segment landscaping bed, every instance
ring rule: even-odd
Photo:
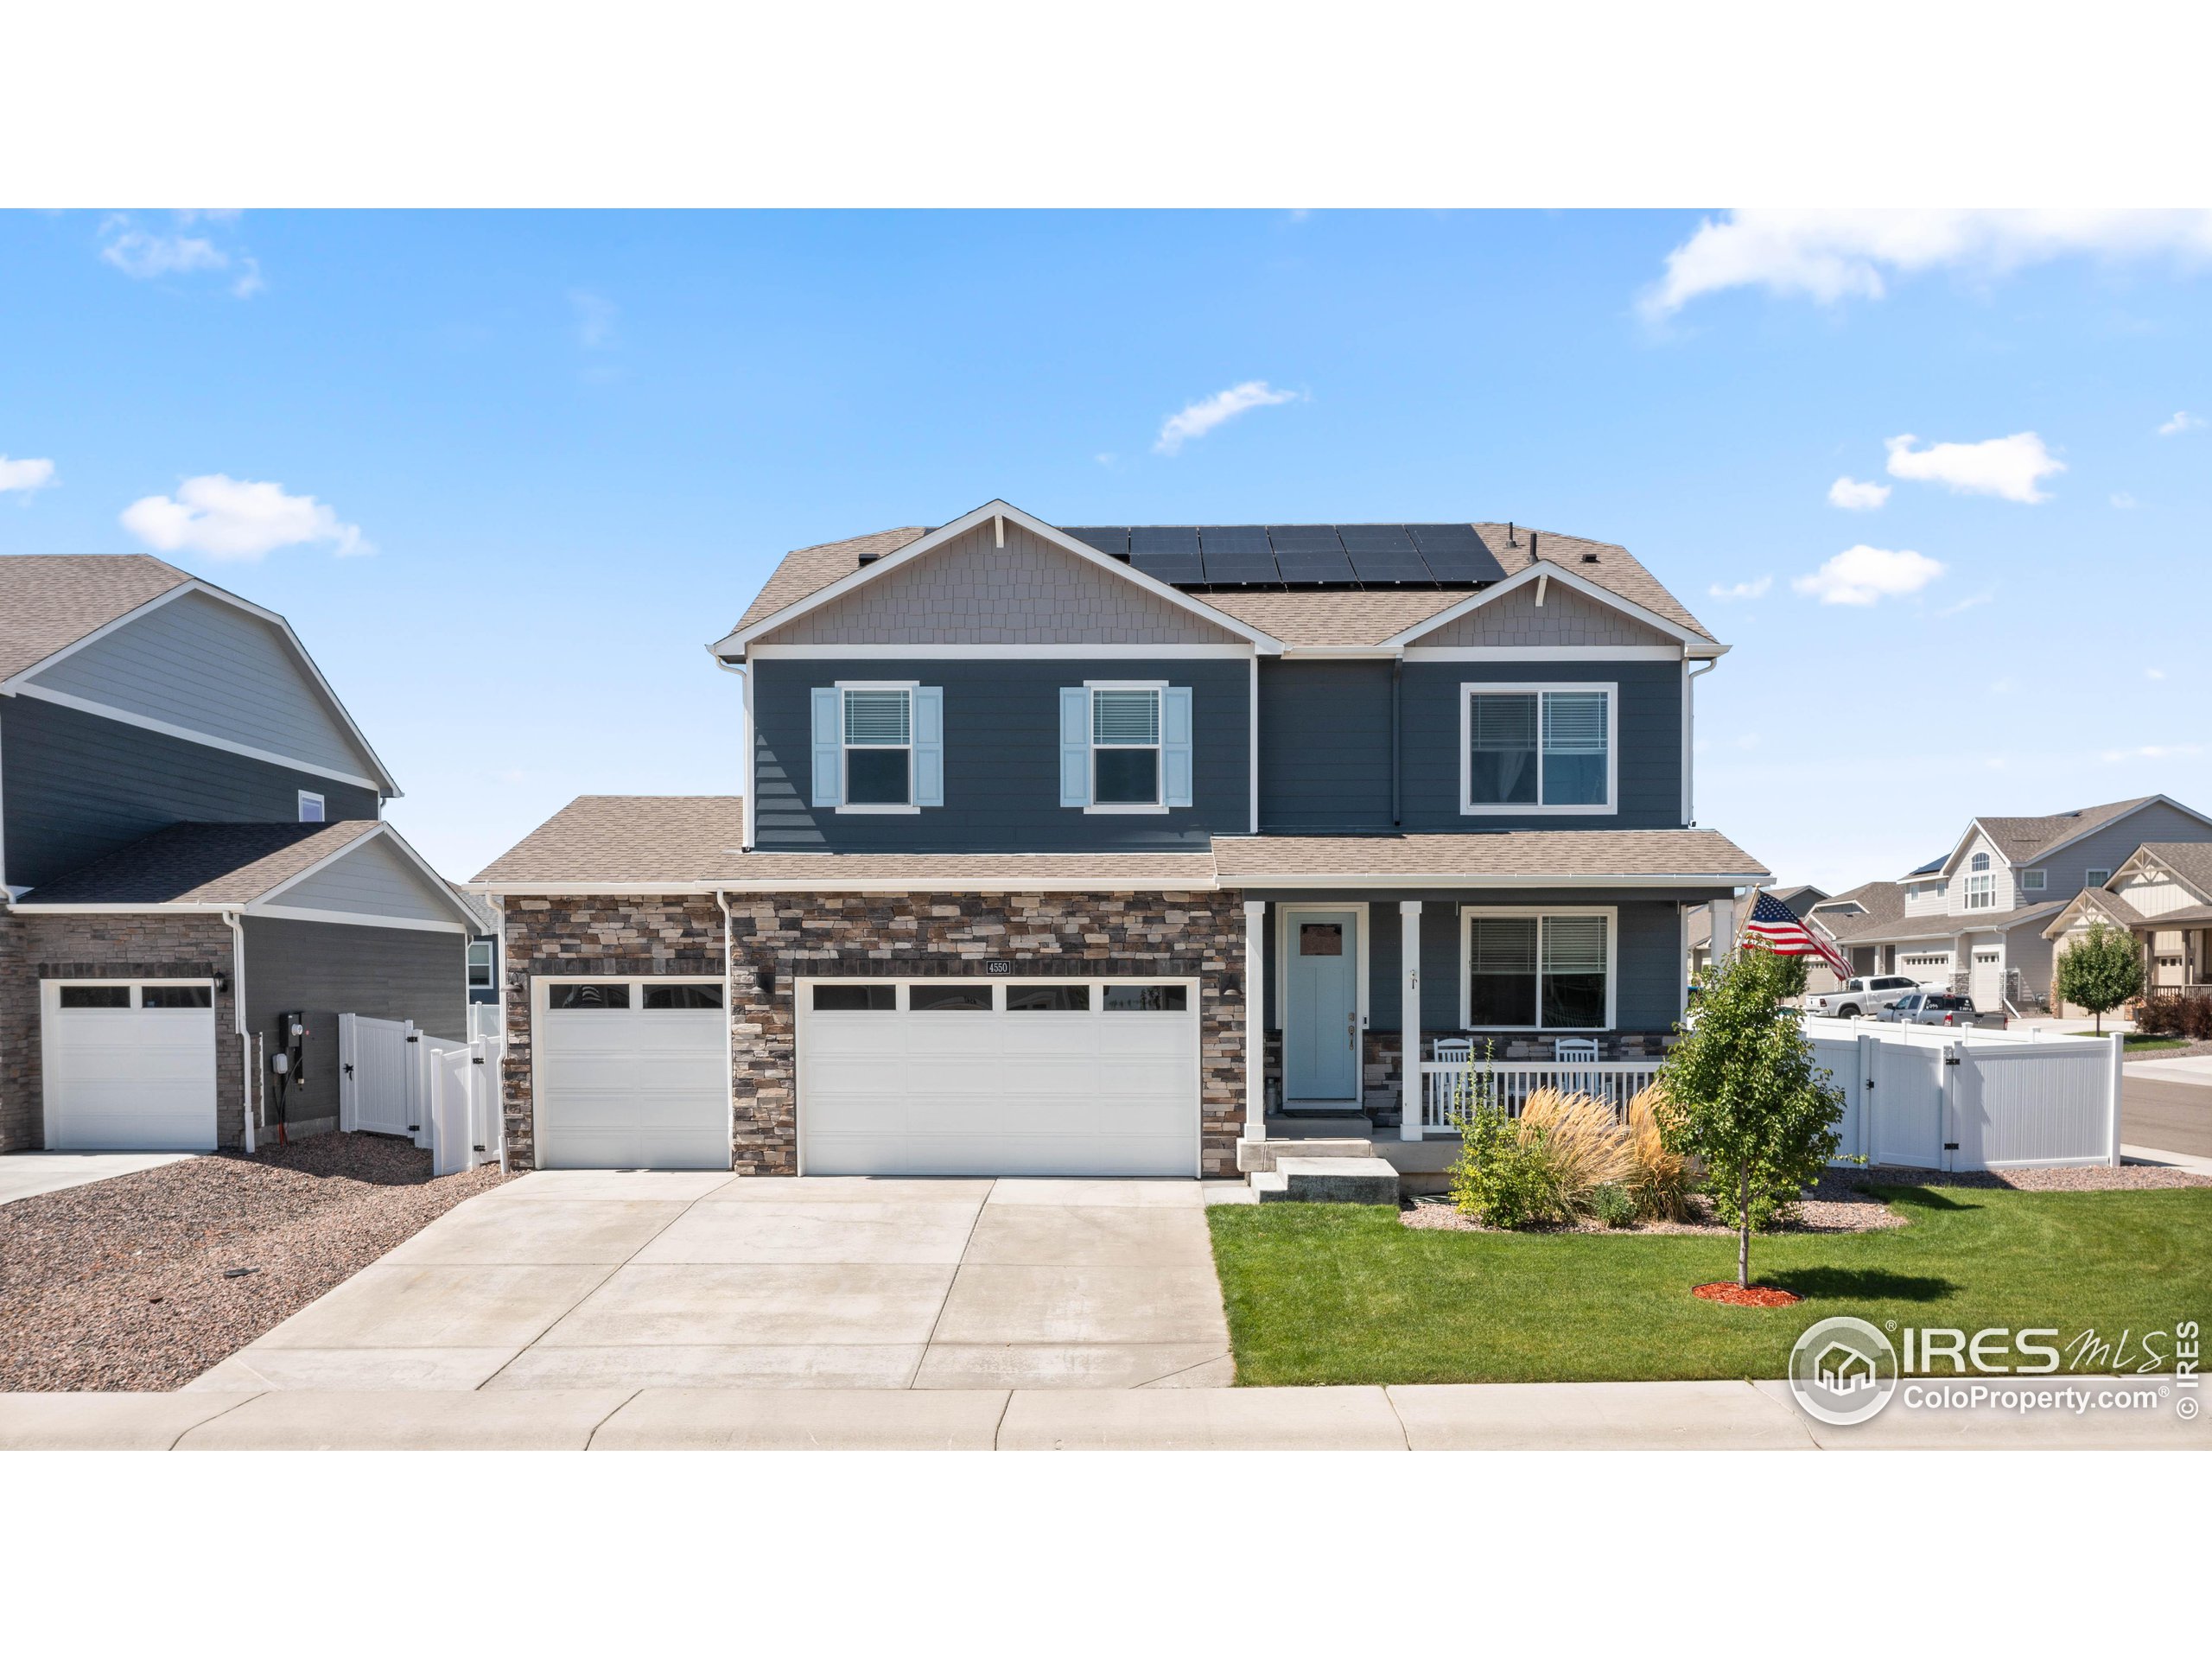
[[[1777,1377],[1797,1335],[1815,1320],[1841,1313],[1903,1325],[2057,1327],[2063,1342],[2089,1328],[2109,1342],[2212,1319],[2212,1189],[2176,1170],[2126,1168],[1945,1176],[1880,1171],[1853,1175],[1909,1224],[1866,1231],[1764,1233],[1752,1243],[1752,1279],[1805,1299],[1784,1308],[1727,1306],[1697,1299],[1693,1287],[1735,1278],[1735,1239],[1717,1234],[1460,1231],[1406,1226],[1390,1207],[1311,1205],[1215,1206],[1207,1211],[1241,1385]],[[2126,1191],[2022,1190],[2023,1182],[2093,1178],[2125,1181]]]
[[[433,1180],[430,1154],[394,1137],[332,1134],[247,1155],[218,1154],[0,1205],[0,1391],[170,1390],[193,1380],[463,1201],[506,1179],[494,1165]]]

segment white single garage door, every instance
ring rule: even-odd
[[[41,1040],[46,1146],[55,1150],[212,1150],[217,1146],[215,1032],[212,987],[207,982],[43,982]]]
[[[536,1165],[541,1168],[725,1169],[731,1165],[730,1096],[724,988],[719,980],[539,978],[534,983],[533,1039]]]
[[[804,1174],[1197,1176],[1199,1162],[1198,986],[1192,982],[942,979],[902,982],[798,981],[798,1116]]]
[[[2003,977],[2000,967],[2001,953],[1995,950],[1974,949],[1973,952],[1968,995],[1978,1013],[2002,1012],[2003,1005]]]
[[[1897,959],[1897,971],[1922,984],[1948,991],[1952,969],[1952,953],[1947,950],[1940,951],[1901,951]]]

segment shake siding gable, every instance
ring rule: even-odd
[[[1240,645],[1242,638],[1009,522],[1005,526],[1006,545],[1000,549],[989,524],[976,529],[760,637],[757,645]]]
[[[1414,648],[1455,646],[1672,646],[1679,643],[1668,635],[1561,583],[1548,583],[1545,604],[1536,605],[1534,584],[1524,585],[1409,643]]]
[[[74,652],[34,677],[29,684],[266,752],[367,779],[378,776],[376,764],[352,739],[278,627],[229,604],[196,592],[186,594]]]

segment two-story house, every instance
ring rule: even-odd
[[[1845,949],[1857,973],[1900,973],[1963,991],[1983,1011],[2048,1006],[2054,958],[2052,925],[2086,889],[2101,889],[2145,842],[2212,842],[2212,818],[2162,796],[2152,796],[2035,817],[1982,817],[1974,819],[1948,852],[1893,880],[1866,883],[1815,905],[1811,914]]]
[[[1691,676],[1726,651],[1624,548],[1497,524],[1059,528],[996,500],[936,530],[905,528],[791,553],[712,655],[742,679],[745,776],[734,797],[580,798],[471,883],[503,906],[508,1039],[504,1073],[509,1161],[521,1166],[695,1166],[760,1173],[1229,1174],[1269,1109],[1357,1111],[1378,1083],[1397,1104],[1412,1054],[1444,1037],[1548,1058],[1556,1039],[1593,1042],[1605,1057],[1657,1052],[1682,1010],[1685,910],[1766,874],[1719,833],[1691,827]]]
[[[2133,935],[2143,957],[2145,990],[2153,995],[2212,998],[2212,838],[2183,842],[2149,842],[2137,847],[2101,885],[2085,887],[2044,929],[2044,937],[2056,954],[2077,942],[2099,921]]]
[[[483,925],[382,817],[397,786],[283,618],[150,556],[0,557],[0,1150],[251,1147],[261,1133],[328,1128],[337,1118],[336,1014],[409,1020],[437,1036],[466,1034],[464,941]]]

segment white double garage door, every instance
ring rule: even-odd
[[[931,979],[867,981],[800,979],[789,988],[796,1007],[797,1103],[800,1169],[804,1174],[1195,1176],[1199,1166],[1198,986],[1194,981]],[[541,1167],[728,1167],[733,1129],[728,1016],[719,981],[554,979],[535,982],[534,1050],[537,1160]]]

